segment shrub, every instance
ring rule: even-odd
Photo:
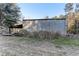
[[[45,39],[49,39],[50,35],[50,32],[46,31],[39,31],[39,37]]]
[[[57,32],[56,33],[52,32],[44,31],[39,31],[39,37],[43,39],[48,39],[59,38],[57,37],[61,36],[61,34]]]
[[[52,35],[54,39],[59,39],[57,38],[61,37],[61,34],[57,32],[51,34],[54,34]]]
[[[20,30],[19,33],[21,33],[25,35],[28,35],[30,33],[26,30]]]
[[[32,32],[31,34],[33,38],[39,38],[39,33],[37,32]]]
[[[26,30],[22,30],[18,33],[16,33],[13,35],[19,36],[23,36],[31,38],[35,38],[39,39],[37,38],[42,39],[50,39],[57,38],[62,35],[59,34],[61,33],[55,32],[57,33],[52,32],[44,31],[35,32],[37,31],[33,32],[30,32]]]
[[[23,34],[21,33],[15,33],[12,35],[17,36],[23,36]]]
[[[15,36],[28,36],[29,34],[30,33],[26,30],[20,30],[20,31],[13,34]]]

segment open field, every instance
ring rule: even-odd
[[[65,41],[67,40],[64,40],[64,42],[62,37],[60,41],[60,39],[56,40],[58,39],[52,40],[47,41],[49,40],[44,40],[29,38],[23,37],[19,37],[5,36],[0,36],[0,55],[3,56],[62,56],[66,55],[64,56],[75,55],[79,55],[79,42],[78,44],[79,40],[72,40],[74,39],[70,40]],[[62,44],[60,44],[61,41]],[[71,43],[72,44],[69,43],[70,41]]]

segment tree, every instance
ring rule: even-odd
[[[75,19],[78,20],[79,20],[79,3],[76,3],[75,12]]]
[[[62,19],[61,20],[66,18],[66,16],[62,14],[61,13],[58,17],[58,19]]]
[[[79,3],[76,3],[75,13],[76,11],[76,13],[79,12]]]
[[[49,19],[49,16],[45,16],[45,19]]]
[[[74,33],[75,29],[75,19],[74,15],[75,17],[73,10],[73,3],[67,3],[65,6],[66,17],[67,23],[67,32]]]
[[[72,12],[73,8],[73,3],[67,3],[65,6],[65,12],[70,13],[68,12]]]
[[[4,11],[3,13],[4,8],[4,4],[0,3],[0,25],[3,25],[2,22],[4,19]]]
[[[79,3],[76,3],[75,11],[75,15],[76,25],[76,32],[78,33],[79,32],[78,28],[79,30]]]
[[[61,15],[63,14],[59,15],[59,18],[65,18],[65,15]]]
[[[13,24],[17,23],[17,19],[18,21],[20,17],[20,8],[16,5],[18,4],[10,3],[4,3],[0,4],[0,9],[1,19],[0,17],[1,25],[2,23],[4,27],[5,26],[9,28],[9,34],[10,32],[10,28],[8,27],[15,25]]]
[[[58,17],[59,16],[55,16],[51,18],[57,19]]]

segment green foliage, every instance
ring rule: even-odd
[[[22,29],[24,30],[21,30],[18,32],[22,34],[22,36],[27,37],[33,37],[33,34],[31,32],[27,32],[29,31]]]
[[[65,37],[60,37],[51,41],[54,42],[52,43],[59,45],[70,45],[79,46],[79,40],[78,39],[74,39]]]
[[[58,33],[53,33],[52,31],[52,33],[47,31],[43,31],[35,32],[29,32],[26,30],[22,30],[18,33],[20,34],[21,32],[22,36],[31,38],[44,39],[50,40],[55,38],[59,38],[57,37],[62,36]]]
[[[12,35],[22,37],[23,35],[24,34],[17,32],[19,33],[15,33]]]
[[[59,20],[65,20],[66,19],[66,15],[64,15],[60,14],[62,15],[52,17],[52,19]]]
[[[69,12],[68,13],[72,10],[73,10],[73,3],[67,3],[65,6],[65,10],[64,8],[65,12]]]
[[[70,29],[67,30],[67,32],[72,33],[74,33],[75,35],[76,31],[76,25],[74,25],[76,24],[72,25]]]
[[[12,19],[10,16],[6,16],[5,18],[6,20],[2,23],[4,23],[6,24],[4,25],[9,27],[15,24],[17,22],[13,20]]]
[[[12,3],[1,3],[0,6],[1,20],[0,18],[1,22],[2,23],[6,26],[9,27],[10,25],[14,25],[17,21],[18,19],[19,21],[20,15],[20,9],[16,4]]]
[[[14,25],[17,21],[18,19],[19,21],[20,15],[20,9],[16,4],[12,3],[1,3],[0,6],[0,25],[5,26],[9,28],[9,33],[11,33],[11,31],[9,27]]]

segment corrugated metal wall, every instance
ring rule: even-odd
[[[50,32],[48,31],[53,32],[57,32],[61,34],[66,34],[66,20],[33,20],[35,21],[29,20],[31,21],[27,20],[29,21],[24,21],[23,23],[24,29],[25,29],[32,32],[33,30],[33,32],[36,31],[47,31]]]

